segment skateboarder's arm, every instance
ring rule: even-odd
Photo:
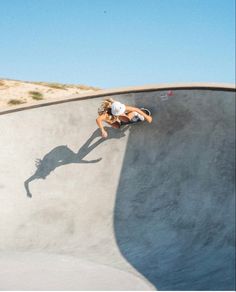
[[[107,133],[103,126],[102,122],[106,120],[106,119],[105,115],[100,115],[96,120],[96,122],[101,131],[102,135],[102,137],[106,138],[107,137]]]
[[[150,123],[152,122],[152,117],[147,115],[147,114],[138,108],[130,106],[126,106],[126,109],[127,111],[136,112],[140,114]]]

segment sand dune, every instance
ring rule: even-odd
[[[20,81],[16,80],[0,79],[0,110],[18,107],[24,104],[30,105],[35,104],[44,100],[64,99],[78,96],[78,95],[96,91],[100,89],[91,86],[81,85],[74,85],[57,83],[35,82]]]

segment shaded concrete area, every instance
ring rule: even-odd
[[[3,264],[0,268],[0,289],[33,290],[42,278],[41,290],[148,290],[152,289],[167,290],[234,290],[235,250],[234,137],[234,114],[235,92],[231,89],[175,89],[171,96],[166,98],[166,90],[147,91],[113,94],[114,98],[131,105],[147,107],[152,111],[154,119],[152,124],[143,123],[114,130],[109,128],[109,138],[105,140],[100,137],[95,122],[97,108],[103,97],[75,101],[1,115],[0,163],[0,260]],[[25,278],[22,270],[27,271]]]
[[[137,106],[145,105],[154,113],[154,123],[150,128],[143,125],[133,128],[129,136],[116,198],[116,204],[114,224],[118,244],[122,253],[130,263],[160,290],[235,290],[235,235],[234,231],[235,221],[234,170],[234,94],[216,91],[175,91],[173,98],[168,99],[165,103],[157,102],[155,93],[151,93],[146,96],[136,93],[135,100]]]

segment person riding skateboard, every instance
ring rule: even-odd
[[[107,138],[108,134],[106,130],[105,130],[103,126],[103,122],[105,122],[113,127],[117,129],[120,128],[122,122],[127,123],[132,122],[132,120],[138,119],[142,121],[147,120],[150,124],[152,121],[152,117],[146,114],[145,112],[138,108],[123,104],[118,101],[113,100],[112,98],[109,98],[104,100],[98,110],[98,116],[96,120],[96,122],[101,131],[101,135],[103,138]]]

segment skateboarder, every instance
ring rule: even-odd
[[[107,138],[108,135],[106,130],[105,130],[103,126],[103,122],[105,122],[110,125],[114,128],[120,128],[122,122],[127,123],[132,122],[132,120],[138,119],[142,121],[147,120],[150,124],[152,121],[152,117],[146,114],[145,112],[138,108],[126,105],[112,99],[113,98],[107,98],[109,99],[105,99],[98,110],[98,117],[96,120],[96,122],[101,131],[101,134],[103,138]]]

